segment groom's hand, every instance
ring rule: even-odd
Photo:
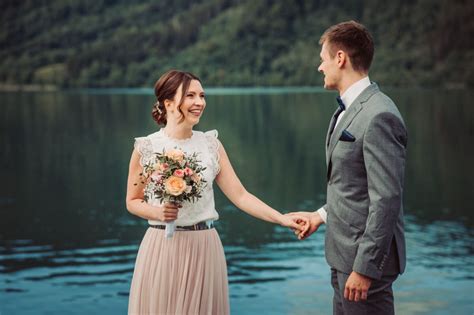
[[[304,212],[300,211],[302,212],[294,212],[286,214],[288,216],[302,216],[306,217],[309,223],[308,225],[301,229],[295,230],[295,235],[297,235],[298,239],[302,240],[305,239],[318,230],[319,226],[324,223],[324,222],[318,212]]]
[[[344,291],[344,297],[350,301],[354,301],[357,302],[361,300],[367,300],[367,294],[372,282],[371,278],[361,274],[353,271],[350,275],[346,283]]]

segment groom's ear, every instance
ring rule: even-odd
[[[347,65],[348,57],[348,55],[342,50],[338,50],[335,57],[337,62],[337,66],[338,64],[339,68],[341,68]]]

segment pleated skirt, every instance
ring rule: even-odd
[[[176,231],[172,238],[166,240],[163,229],[148,228],[139,248],[130,291],[128,311],[129,315],[158,314],[216,314],[221,315],[230,313],[228,291],[227,267],[222,243],[215,229],[196,231]]]

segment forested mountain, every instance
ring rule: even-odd
[[[152,86],[161,73],[170,68],[178,68],[194,72],[201,77],[206,86],[249,86],[320,85],[323,77],[315,71],[319,61],[319,37],[328,26],[344,20],[355,19],[365,24],[373,34],[376,44],[376,55],[370,77],[384,85],[398,86],[473,87],[474,83],[473,59],[474,55],[474,2],[466,0],[401,0],[397,1],[315,0],[212,0],[176,1],[146,0],[2,0],[0,4],[0,84],[50,84],[62,87],[117,87]]]

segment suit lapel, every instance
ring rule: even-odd
[[[354,101],[341,119],[338,124],[335,128],[329,140],[329,144],[326,148],[326,157],[327,167],[329,167],[329,163],[333,152],[336,145],[342,133],[350,124],[357,115],[362,109],[365,102],[374,94],[379,91],[377,84],[373,83],[365,89]],[[326,144],[328,142],[329,134],[329,128],[328,133],[326,140]]]
[[[333,130],[333,126],[336,122],[336,121],[335,117],[339,110],[339,106],[333,114],[330,122],[329,127],[327,131],[326,142],[326,150],[329,144],[330,138],[331,133],[330,132],[332,128]]]
[[[331,136],[327,152],[328,157],[327,155],[328,160],[329,160],[336,145],[343,131],[344,130],[349,126],[352,121],[360,111],[362,108],[362,106],[360,102],[352,104],[348,110],[341,119],[338,124],[335,128]]]

